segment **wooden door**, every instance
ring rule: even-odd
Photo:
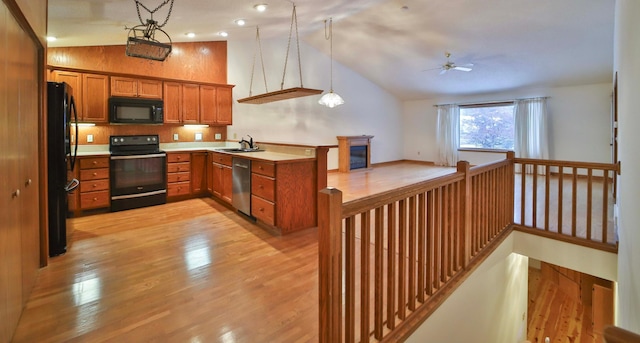
[[[216,124],[232,125],[232,88],[226,87],[218,87],[216,95],[217,111]]]
[[[222,172],[222,192],[221,196],[223,200],[229,203],[232,203],[233,185],[232,171],[232,167],[223,165]]]
[[[614,324],[613,319],[614,308],[613,299],[613,289],[596,284],[594,284],[592,290],[592,315],[593,333],[602,334],[605,326]]]
[[[137,96],[141,98],[162,99],[163,95],[162,96],[163,90],[163,85],[162,81],[158,80],[139,79],[137,88],[138,92],[137,91]]]
[[[138,93],[138,83],[136,79],[121,77],[112,76],[110,79],[110,85],[111,96],[124,97],[136,97]]]
[[[180,83],[172,82],[164,82],[163,90],[164,108],[164,123],[180,123],[182,115],[182,87]]]
[[[191,158],[191,188],[192,194],[198,195],[205,192],[207,188],[206,181],[206,161],[207,153],[192,153]]]
[[[211,125],[216,124],[217,109],[216,100],[216,87],[207,85],[202,85],[199,87],[200,117],[200,122],[203,124],[209,124]]]
[[[108,122],[108,107],[109,87],[108,76],[95,74],[83,74],[83,100],[82,121],[96,123],[104,123]]]
[[[80,119],[82,117],[83,105],[83,100],[82,73],[74,72],[61,71],[55,70],[52,74],[54,79],[53,80],[57,82],[65,82],[72,88],[75,105]]]
[[[199,113],[199,86],[196,84],[182,84],[182,123],[199,123],[200,116]]]
[[[213,171],[215,167],[212,161],[213,161],[213,156],[210,152],[207,155],[207,166],[206,170],[207,178],[207,190],[210,195],[213,195]]]
[[[218,198],[222,198],[223,188],[223,165],[215,163],[212,163],[212,194]]]

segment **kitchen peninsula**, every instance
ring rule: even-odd
[[[194,142],[190,143],[161,143],[160,148],[167,153],[167,198],[169,202],[185,200],[196,197],[210,196],[226,206],[233,209],[232,172],[232,161],[234,157],[240,157],[251,161],[251,184],[250,188],[251,206],[248,215],[263,227],[276,234],[286,234],[317,225],[317,191],[326,187],[327,173],[327,153],[330,147],[257,142],[261,151],[247,152],[228,152],[228,147],[237,147],[237,142]],[[104,163],[98,163],[103,159],[108,159],[108,145],[80,145],[79,150],[80,168],[87,166],[105,168]],[[91,195],[106,191],[103,186],[95,193],[88,194],[81,190],[79,194],[70,195],[70,203],[78,215],[92,213],[83,211],[83,200],[86,205],[93,199]],[[109,208],[108,196],[95,197],[99,200],[107,199],[98,203],[98,207]],[[91,189],[93,180],[85,180],[86,189]],[[88,206],[87,210],[94,210],[97,206]]]

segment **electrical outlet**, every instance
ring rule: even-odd
[[[233,133],[233,139],[237,139],[237,133]]]
[[[174,141],[178,141],[179,139],[178,133],[174,133],[173,135],[173,139]]]
[[[221,133],[216,133],[214,137],[216,140],[220,140],[221,138]]]
[[[93,135],[92,134],[88,134],[87,137],[87,141],[88,143],[92,143],[94,139]]]
[[[196,132],[195,135],[195,141],[202,141],[202,133],[200,132]]]
[[[305,154],[306,156],[310,156],[311,154],[311,149],[305,149]]]

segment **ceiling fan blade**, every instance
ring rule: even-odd
[[[456,70],[468,72],[472,70],[472,68],[470,67],[456,66],[452,68]]]

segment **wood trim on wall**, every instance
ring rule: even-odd
[[[219,84],[227,84],[227,41],[215,41],[211,42],[172,43],[172,53],[164,62],[126,56],[126,45],[102,46],[49,48],[47,55],[47,64],[55,68],[68,68],[107,73],[134,75],[145,77],[181,80]]]

